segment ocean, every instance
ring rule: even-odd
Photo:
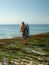
[[[7,25],[3,24],[5,25],[0,25],[0,39],[4,38],[8,38],[21,37],[22,36],[20,30],[20,25],[14,25],[16,24],[11,25]],[[49,32],[49,24],[30,24],[29,26],[29,30],[30,34],[28,35],[31,35],[43,33]]]

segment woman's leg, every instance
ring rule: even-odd
[[[22,39],[24,44],[26,44],[25,35],[24,31],[22,34]]]

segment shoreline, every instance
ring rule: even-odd
[[[39,43],[49,43],[49,32],[45,33],[37,34],[33,35],[29,35],[29,36],[26,40],[27,45],[29,43],[33,44],[36,43],[34,44]],[[6,44],[10,43],[14,43],[17,42],[18,43],[19,42],[23,44],[22,41],[22,37],[16,37],[12,38],[0,39],[0,44],[8,43]]]
[[[22,36],[18,36],[16,37],[12,37],[0,38],[0,40],[4,39],[2,40],[7,39],[11,39],[22,38]],[[46,33],[40,33],[28,35],[30,36],[34,36],[38,35],[49,34],[49,32],[44,32]]]

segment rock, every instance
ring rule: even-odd
[[[37,64],[40,65],[44,65],[42,64]]]
[[[20,64],[17,62],[13,62],[13,64],[18,65]]]
[[[8,65],[8,59],[7,58],[3,58],[2,64],[4,65]]]
[[[1,42],[0,44],[3,45],[5,43]]]
[[[33,65],[32,61],[31,60],[29,64],[26,65]]]
[[[9,61],[13,64],[16,65],[20,64],[19,63],[13,60],[14,61]]]
[[[47,64],[48,65],[49,65],[49,63]]]
[[[0,64],[1,65],[2,65],[1,61]]]

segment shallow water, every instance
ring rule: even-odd
[[[18,37],[22,36],[20,30],[20,26],[18,25],[0,25],[0,38],[9,38]],[[30,35],[35,34],[43,33],[48,32],[49,32],[49,25],[48,24],[42,25],[44,24],[32,24],[34,25],[29,25],[29,31],[30,29],[29,33],[30,31]]]

